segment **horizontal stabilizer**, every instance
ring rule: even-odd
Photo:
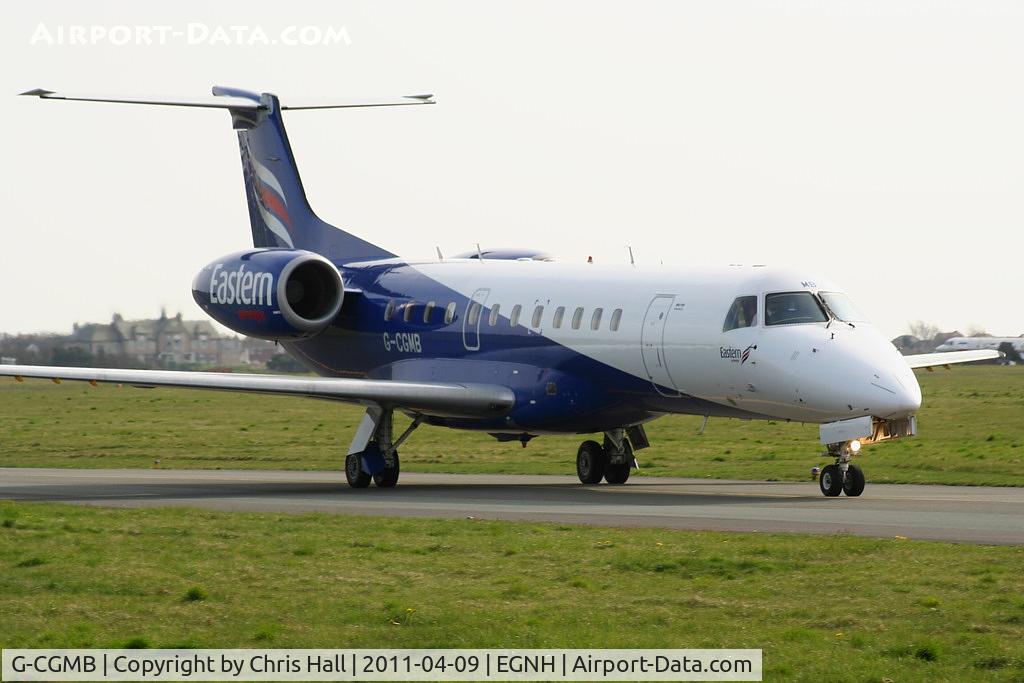
[[[38,88],[21,93],[22,96],[33,96],[44,99],[189,107],[212,108],[238,110],[266,110],[268,105],[260,98],[258,94],[231,88],[215,87],[214,95],[201,97],[138,96],[129,97],[94,93],[63,93]],[[397,97],[335,98],[281,105],[281,110],[303,110],[418,105],[436,103],[431,94]]]
[[[436,104],[432,94],[424,95],[410,95],[397,98],[391,97],[342,99],[334,98],[322,101],[313,101],[290,104],[282,104],[282,110],[301,110],[367,107],[394,106]]]
[[[115,383],[147,388],[160,386],[310,397],[389,408],[402,408],[432,416],[477,418],[503,415],[514,406],[515,398],[511,389],[500,385],[444,382],[408,382],[404,381],[226,373],[7,365],[0,365],[0,376],[12,376],[20,381],[25,378],[87,381],[91,383]]]
[[[904,356],[905,360],[911,368],[925,368],[938,367],[955,364],[997,359],[1004,356],[1001,352],[993,350],[970,350],[966,351],[944,352],[938,353],[920,354]]]
[[[118,96],[92,93],[61,93],[37,88],[21,93],[22,96],[34,96],[44,99],[97,102],[155,105],[209,108],[255,110],[261,108],[261,103],[246,98],[238,97],[221,97],[211,96],[182,98],[184,97],[148,96],[122,97]]]

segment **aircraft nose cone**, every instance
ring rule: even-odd
[[[922,402],[922,396],[920,387],[916,377],[912,371],[909,373],[912,380],[912,386],[906,390],[906,407],[909,413],[916,413],[921,406]]]
[[[880,388],[885,395],[878,398],[877,403],[877,416],[885,418],[899,418],[914,415],[921,406],[921,392],[917,379],[912,370],[904,365],[891,373],[891,381],[884,384],[874,383],[876,388]]]

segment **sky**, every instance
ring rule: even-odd
[[[945,330],[982,328],[999,335],[1024,334],[1021,265],[1024,243],[1024,4],[1013,2],[832,1],[828,2],[258,2],[57,2],[5,3],[0,7],[0,77],[7,158],[0,170],[4,211],[0,231],[0,332],[69,331],[72,323],[156,316],[161,308],[200,318],[189,289],[193,276],[206,263],[251,244],[235,135],[224,111],[45,101],[13,95],[37,87],[74,93],[206,95],[214,83],[277,93],[284,100],[435,92],[437,106],[289,113],[284,117],[310,202],[321,218],[412,259],[502,245],[538,248],[567,261],[626,262],[630,245],[639,262],[683,269],[689,264],[763,263],[798,266],[841,284],[881,330],[891,337],[906,332],[909,321],[924,320]]]

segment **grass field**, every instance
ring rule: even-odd
[[[341,469],[343,454],[362,413],[358,408],[312,400],[168,389],[146,390],[31,380],[21,383],[0,381],[0,466],[152,467],[157,459],[164,468],[230,468]],[[919,374],[924,396],[918,437],[864,448],[861,460],[871,482],[898,482],[1024,486],[1024,367],[973,366]],[[643,474],[746,479],[793,480],[808,479],[811,466],[828,462],[820,456],[816,425],[712,419],[705,434],[698,436],[700,417],[668,416],[647,426],[653,447],[638,454]],[[401,450],[403,469],[444,472],[537,473],[574,474],[575,455],[581,436],[539,437],[523,450],[518,443],[502,444],[485,435],[422,427]]]
[[[61,505],[0,503],[0,647],[762,647],[767,679],[844,680],[1021,680],[1024,676],[1023,549],[860,538],[603,529],[495,522],[357,518],[336,516],[222,513],[183,509],[113,510]]]

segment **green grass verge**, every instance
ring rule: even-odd
[[[59,386],[38,381],[0,383],[0,466],[149,467],[158,459],[162,468],[227,468],[342,469],[342,456],[362,414],[358,408],[313,400],[168,389],[146,390],[66,383]],[[898,482],[1024,486],[1024,367],[974,366],[919,374],[925,401],[919,416],[919,437],[864,448],[861,461],[871,482]],[[807,479],[811,465],[824,464],[816,426],[773,422],[712,419],[705,434],[698,437],[700,417],[668,416],[647,426],[653,447],[639,454],[643,474],[746,479],[792,480]],[[580,436],[543,436],[522,449],[518,443],[499,443],[483,434],[422,427],[402,449],[403,469],[417,471],[572,474]]]
[[[611,529],[465,520],[372,519],[340,516],[225,513],[184,509],[107,509],[49,504],[0,503],[0,647],[724,647],[763,648],[766,679],[845,680],[1020,680],[1024,675],[1023,549],[860,538]]]

